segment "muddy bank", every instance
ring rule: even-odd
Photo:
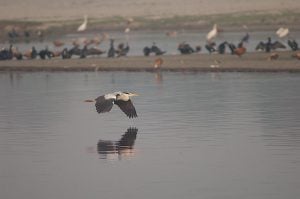
[[[161,56],[163,63],[159,70],[164,71],[200,71],[207,72],[211,71],[228,72],[300,72],[300,61],[292,57],[293,52],[278,52],[279,56],[278,60],[269,60],[269,54],[259,52],[254,53],[248,53],[241,57],[236,57],[238,56],[228,54],[224,55],[214,54],[210,55],[206,54],[182,55],[169,55]],[[154,60],[159,57],[130,56],[132,57],[112,58],[106,58],[102,57],[98,58],[90,58],[82,59],[76,58],[65,60],[58,58],[47,60],[20,60],[0,61],[0,71],[79,71],[157,71],[154,67]]]

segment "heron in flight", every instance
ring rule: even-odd
[[[125,92],[118,91],[118,92],[111,93],[99,96],[94,100],[85,100],[85,102],[95,102],[96,111],[100,114],[101,113],[109,112],[112,108],[114,104],[118,105],[121,110],[130,118],[138,117],[134,106],[130,98],[134,96],[139,96],[135,93]]]

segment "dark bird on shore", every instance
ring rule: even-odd
[[[70,59],[72,56],[73,55],[69,52],[67,48],[66,49],[65,47],[61,53],[62,59]]]
[[[181,54],[190,54],[198,52],[202,51],[201,50],[201,46],[196,46],[196,48],[194,49],[187,43],[185,42],[183,42],[179,44],[177,49],[179,50]]]
[[[23,56],[27,58],[28,59],[36,59],[38,55],[38,53],[35,47],[33,45],[32,48],[24,53]]]
[[[127,42],[125,47],[124,43],[120,43],[118,46],[118,48],[116,50],[117,57],[126,56],[127,56],[128,52],[129,52],[130,48]]]
[[[46,45],[45,49],[42,50],[38,53],[41,59],[43,59],[43,60],[47,58],[50,59],[53,57],[54,57],[54,56],[53,52],[49,51],[48,47]]]
[[[205,47],[209,53],[210,54],[216,51],[215,47],[216,45],[216,43],[214,42],[208,42],[205,46]]]
[[[268,40],[265,46],[265,50],[266,52],[270,52],[272,48],[272,44],[271,39],[272,38],[268,37]]]
[[[255,49],[259,51],[264,51],[269,53],[270,52],[273,50],[280,49],[286,49],[286,46],[280,42],[278,41],[272,42],[271,38],[269,37],[268,36],[268,41],[265,43],[261,41],[256,47]]]
[[[15,30],[17,29],[13,28],[12,31],[8,32],[9,41],[10,43],[14,43],[19,36],[19,33]]]
[[[234,52],[236,48],[236,46],[232,43],[227,43],[228,46],[230,50],[232,55],[236,53]]]
[[[92,47],[88,49],[87,50],[86,55],[88,56],[92,55],[93,56],[97,55],[95,56],[99,56],[105,53],[106,53],[106,51],[99,49],[101,48],[96,47]]]
[[[122,92],[118,91],[120,92],[116,92],[103,95],[98,97],[94,100],[85,100],[85,102],[95,102],[96,111],[100,114],[101,113],[109,112],[112,108],[114,104],[118,105],[121,110],[130,118],[138,117],[134,106],[130,98],[134,96],[139,96],[135,93],[126,92]]]
[[[299,50],[298,43],[294,40],[288,40],[288,43],[289,47],[293,50],[291,51],[295,51]]]
[[[241,39],[241,42],[247,42],[248,43],[250,36],[248,32],[247,32],[245,36]]]
[[[226,40],[224,43],[223,41],[220,45],[219,43],[218,50],[219,54],[225,54],[226,50],[226,45],[228,45],[228,43]]]
[[[261,41],[257,44],[257,45],[255,49],[257,51],[264,51],[265,49],[265,43]]]
[[[156,46],[155,42],[153,42],[153,44],[151,48],[151,52],[155,53],[155,55],[162,55],[166,53],[166,51],[162,51],[161,49]]]
[[[154,53],[156,56],[165,54],[166,52],[167,51],[163,51],[158,47],[156,46],[155,42],[152,43],[154,44],[150,47],[147,46],[143,48],[143,52],[145,56],[148,56],[152,54],[150,53]]]
[[[13,54],[13,58],[14,57],[18,60],[22,60],[23,58],[23,54],[17,49],[19,48],[13,48],[12,50]]]
[[[149,56],[151,52],[151,50],[147,45],[146,48],[145,46],[143,50],[144,56]]]
[[[5,49],[0,50],[0,60],[9,60],[13,59],[14,55],[13,57],[13,45],[11,44],[9,48],[10,49],[3,48]]]
[[[114,39],[110,39],[110,47],[108,53],[108,57],[111,58],[115,57],[114,41]]]

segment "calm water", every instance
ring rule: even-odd
[[[172,73],[127,73],[123,72],[105,73],[42,73],[0,73],[0,199],[76,199],[91,198],[172,199],[193,198],[216,199],[290,199],[299,198],[300,191],[300,75],[285,73]],[[96,97],[101,94],[120,90],[136,91],[140,96],[133,99],[139,116],[137,119],[129,119],[115,106],[109,114],[97,115],[93,104],[84,103],[83,100]]]

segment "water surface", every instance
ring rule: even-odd
[[[109,72],[96,73],[56,72],[16,73],[0,73],[0,198],[11,199],[50,199],[115,198],[150,199],[154,198],[175,199],[190,198],[221,199],[251,199],[255,198],[280,199],[293,199],[300,196],[300,175],[300,78],[299,74],[285,73],[143,73]],[[138,92],[140,96],[133,98],[139,117],[135,119],[129,119],[115,106],[109,114],[97,115],[93,104],[82,102],[86,99],[92,99],[102,94],[118,90]]]

